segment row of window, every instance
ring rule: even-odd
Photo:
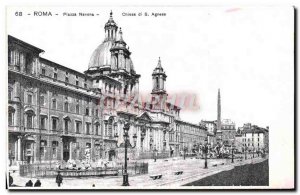
[[[223,124],[222,129],[235,129],[235,126],[231,125],[224,125]]]
[[[194,134],[200,135],[204,133],[203,129],[195,128],[187,126],[184,127],[182,132],[184,133],[191,134],[191,133]]]
[[[51,118],[52,122],[52,128],[50,128],[54,131],[57,131],[58,129],[59,119],[55,117],[53,117]],[[68,119],[64,119],[64,133],[67,134],[68,134],[70,129],[71,123],[72,122]],[[76,134],[80,134],[82,131],[82,122],[80,121],[75,121],[75,132]],[[85,124],[85,134],[89,135],[92,133],[91,130],[91,123],[87,122]],[[45,117],[41,117],[41,129],[46,129],[46,122],[47,118]],[[100,129],[100,124],[96,123],[94,127],[95,127],[95,135],[99,135],[101,134]]]
[[[254,138],[250,139],[249,137],[248,140],[249,143],[252,139],[252,143],[254,140]],[[247,140],[246,138],[243,138],[242,141],[244,142],[248,141]],[[257,138],[257,141],[260,141],[260,138]]]
[[[32,94],[27,94],[27,104],[31,104],[33,103],[33,99]],[[67,112],[71,112],[69,104],[70,104],[69,102],[65,102],[64,105],[64,111]],[[56,99],[52,99],[52,109],[57,110],[57,101]],[[75,112],[76,114],[80,114],[80,106],[78,102],[77,105],[75,107]],[[45,98],[44,96],[40,96],[40,105],[45,105]],[[87,107],[85,110],[85,115],[88,116],[90,115],[90,109]],[[98,109],[95,109],[94,113],[91,113],[95,116],[98,117],[98,113],[99,113]],[[11,93],[9,93],[9,97],[11,100]]]
[[[69,102],[65,102],[64,105],[64,112],[71,112],[69,104],[70,104]],[[56,110],[57,108],[57,103],[56,99],[52,99],[52,109]],[[75,112],[76,114],[80,114],[80,106],[78,102],[77,105],[75,107]],[[90,114],[90,108],[88,107],[85,108],[85,113],[83,113],[87,116],[91,115]],[[97,109],[94,110],[96,111],[93,110],[94,113],[91,114],[97,117],[98,117],[99,110]]]
[[[247,147],[251,146],[254,147],[254,143],[250,144],[250,143],[246,144],[243,144],[243,146],[249,146]],[[258,143],[257,146],[258,147],[261,145]]]
[[[253,133],[252,132],[252,137],[254,137],[254,134],[256,134],[256,133]],[[261,133],[257,133],[257,134],[257,136],[260,136]],[[246,133],[244,133],[243,136],[246,137]]]
[[[69,83],[69,73],[67,72],[65,72],[65,81],[63,82],[68,83]],[[56,80],[57,80],[57,74],[58,76],[57,69],[58,68],[54,68],[53,78]],[[79,83],[78,77],[79,76],[75,75],[76,78],[75,85],[79,87],[80,85],[80,81]],[[45,76],[46,76],[46,69],[44,68],[41,69],[41,74]],[[84,86],[82,87],[87,88],[87,82],[86,84],[87,79],[85,78]]]
[[[26,114],[26,116],[25,121],[27,130],[28,129],[33,129],[34,127],[34,114],[30,112]],[[51,123],[52,127],[50,128],[54,131],[57,131],[58,129],[59,119],[55,117],[52,117],[51,120],[52,120]],[[40,128],[43,129],[47,129],[47,117],[43,115],[41,115],[40,120]],[[14,126],[14,112],[9,112],[8,115],[8,125],[10,126]],[[64,133],[68,134],[70,127],[69,129],[71,121],[68,119],[64,119]],[[80,121],[75,121],[75,133],[80,134],[82,126]],[[90,129],[91,123],[87,122],[86,121],[85,127],[85,131],[87,135],[90,135],[91,131],[90,133],[91,127]],[[95,135],[99,135],[100,131],[99,132],[100,126],[100,124],[95,124]]]
[[[26,101],[28,104],[32,104],[33,102],[33,93],[29,91],[28,93],[27,91],[27,97]],[[42,93],[40,96],[40,103],[41,105],[45,105],[46,101],[45,103],[45,95],[46,97],[45,91],[43,95]],[[13,94],[12,95],[13,91],[13,89],[11,86],[9,89],[9,97],[11,98]],[[91,99],[90,98],[86,98],[86,102],[88,105],[91,101]],[[66,96],[65,97],[65,101],[69,101],[71,100],[70,97]],[[74,102],[76,100],[77,103],[79,103],[79,99],[74,98]],[[57,96],[57,93],[53,92],[53,96]],[[98,104],[97,100],[95,103],[98,105]]]

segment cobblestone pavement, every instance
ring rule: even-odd
[[[204,159],[187,158],[186,160],[180,159],[168,159],[167,160],[160,159],[155,162],[152,160],[144,161],[149,163],[149,167],[148,174],[145,175],[129,176],[129,180],[130,186],[124,187],[122,186],[122,177],[93,177],[71,178],[64,178],[63,183],[60,189],[109,189],[124,188],[128,189],[135,188],[143,189],[150,188],[163,188],[178,187],[188,183],[220,172],[226,170],[230,170],[234,168],[234,166],[238,166],[246,164],[261,162],[266,159],[256,158],[239,161],[235,160],[235,163],[231,163],[231,159],[208,159],[208,169],[204,169]],[[55,178],[40,178],[43,187],[33,189],[50,189],[54,188],[58,189],[57,185],[55,182]],[[34,183],[38,178],[19,177],[17,172],[12,174],[14,180],[14,184],[23,187],[30,178]],[[149,177],[154,174],[162,174],[162,178],[154,180]],[[183,171],[183,175],[175,175],[174,171]],[[20,189],[20,187],[14,187],[12,188]],[[96,187],[92,187],[94,183]]]

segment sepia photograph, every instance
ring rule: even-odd
[[[6,25],[7,89],[5,94],[7,122],[6,178],[8,190],[152,190],[255,189],[294,189],[294,92],[294,10],[293,6],[271,7],[214,7],[168,6],[80,7],[70,7],[6,6]]]

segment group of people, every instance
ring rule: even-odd
[[[30,179],[25,185],[25,187],[41,187],[41,181],[38,179],[33,186],[33,183]],[[59,171],[56,177],[56,182],[59,188],[61,186],[63,179],[62,175],[60,173]]]
[[[39,179],[35,182],[34,186],[32,180],[29,180],[25,185],[25,187],[41,187],[41,182]],[[61,186],[63,179],[62,175],[60,173],[59,171],[56,177],[56,182],[59,188]]]
[[[33,184],[32,180],[30,180],[25,183],[25,187],[41,187],[42,184],[40,180],[38,178],[34,184]],[[58,173],[56,177],[56,180],[55,180],[59,188],[61,186],[63,179],[63,178],[59,171],[58,172]],[[13,184],[14,181],[13,178],[9,172],[9,184],[10,188],[11,186],[15,186]]]
[[[25,185],[25,187],[41,187],[41,183],[39,179],[35,182],[34,186],[33,183],[30,179]]]

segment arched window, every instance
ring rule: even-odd
[[[57,151],[58,145],[58,141],[52,141],[52,158],[57,158]]]
[[[76,114],[79,114],[80,110],[79,104],[77,104],[76,107]]]
[[[116,67],[117,70],[119,68],[118,63],[118,58],[116,57],[114,57],[114,60]]]
[[[40,95],[40,105],[43,106],[45,105],[45,96],[44,95]]]
[[[34,116],[34,114],[32,110],[30,110],[26,112],[26,127],[30,129],[34,128],[33,122]]]
[[[96,123],[95,126],[95,135],[100,135],[99,132],[99,128],[100,124],[98,123]]]
[[[75,121],[75,132],[76,134],[80,134],[81,122],[79,121]]]
[[[8,100],[12,100],[13,98],[13,88],[12,87],[8,87]]]
[[[105,125],[104,130],[104,135],[107,136],[107,121],[105,121],[104,124]]]
[[[113,120],[111,117],[108,122],[108,136],[111,137],[112,135],[112,128]]]
[[[30,93],[28,93],[27,96],[27,102],[28,104],[32,104],[33,103],[32,100],[33,95]]]
[[[71,122],[69,117],[67,116],[65,116],[64,119],[64,128],[65,134],[68,134],[69,132],[69,123]]]
[[[89,108],[87,106],[85,115],[88,116],[89,116]]]
[[[46,129],[46,123],[47,117],[45,115],[41,115],[40,118],[40,128],[42,129]]]
[[[32,74],[33,67],[32,62],[33,64],[33,57],[32,56],[28,54],[26,57],[25,70],[26,73],[28,74]]]
[[[8,65],[11,65],[12,63],[12,51],[10,48],[8,51]]]
[[[90,135],[90,123],[86,122],[86,135]]]
[[[52,99],[52,109],[56,109],[57,105],[56,104],[56,99]]]
[[[14,117],[15,109],[13,107],[9,106],[8,113],[8,125],[10,126],[14,126]]]
[[[40,143],[40,155],[43,159],[45,156],[45,154],[47,145],[47,141],[45,140],[41,140]]]
[[[127,84],[124,88],[124,93],[126,96],[127,90],[127,86],[128,88]]]
[[[160,78],[156,77],[156,88],[159,89],[159,79]]]
[[[64,104],[64,110],[65,112],[69,112],[69,104],[70,103],[66,102]]]

